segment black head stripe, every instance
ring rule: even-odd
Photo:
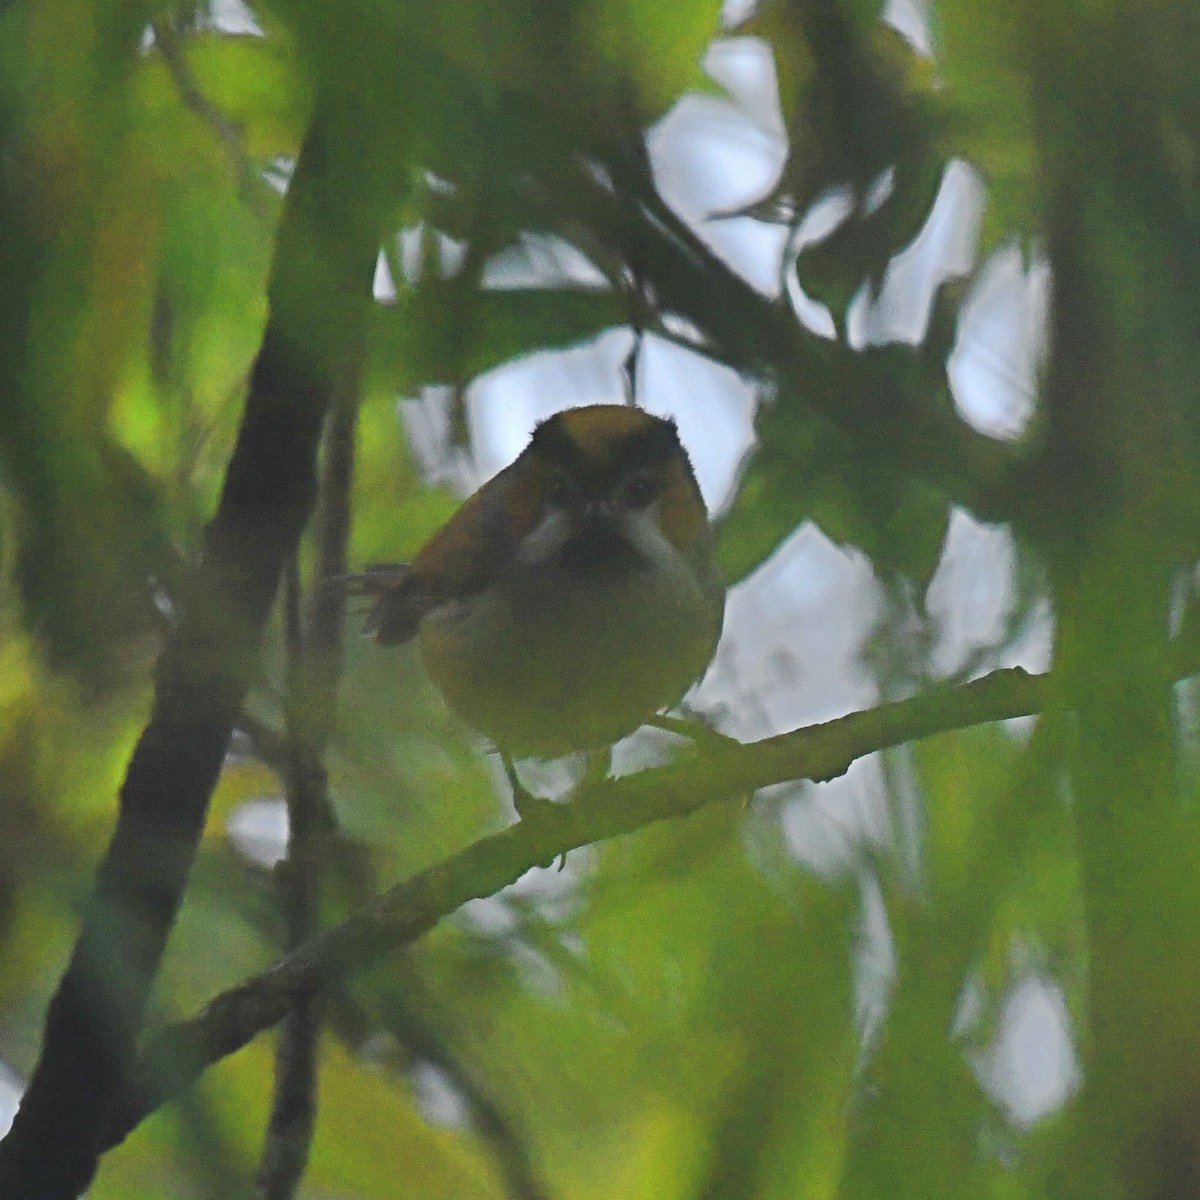
[[[635,425],[597,421],[583,425],[576,416],[574,424],[560,418],[571,414],[557,414],[537,426],[530,446],[542,460],[561,469],[583,487],[599,492],[607,489],[634,471],[651,468],[678,457],[683,453],[674,422],[646,415]]]

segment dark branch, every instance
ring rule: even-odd
[[[344,368],[326,434],[315,528],[317,566],[309,622],[302,619],[303,590],[296,556],[290,565],[285,596],[285,641],[287,656],[287,727],[285,769],[289,835],[287,859],[278,867],[279,894],[286,930],[285,951],[295,949],[316,931],[320,900],[322,866],[336,822],[324,760],[334,724],[337,684],[342,668],[342,634],[345,618],[345,591],[325,586],[325,581],[343,575],[347,569],[354,435],[359,400],[360,355]],[[283,1022],[276,1050],[274,1093],[257,1181],[257,1191],[262,1200],[291,1200],[307,1166],[317,1111],[319,1036],[322,1022],[321,997],[312,995],[299,999]]]
[[[246,409],[216,515],[206,530],[203,553],[159,663],[153,712],[128,767],[114,835],[101,865],[72,958],[48,1013],[41,1057],[9,1135],[0,1147],[0,1195],[18,1200],[68,1200],[82,1192],[94,1173],[101,1146],[101,1122],[114,1097],[122,1092],[139,1036],[145,1003],[185,888],[211,795],[250,680],[260,636],[274,599],[283,564],[294,551],[316,493],[316,450],[337,366],[365,320],[382,221],[378,177],[361,158],[371,141],[351,124],[344,130],[320,107],[299,158],[283,211],[269,293],[272,314],[252,374]]]
[[[789,307],[760,293],[725,264],[661,199],[647,171],[611,166],[619,179],[616,193],[582,167],[547,192],[561,208],[560,217],[570,223],[583,221],[603,244],[635,262],[653,287],[661,309],[682,315],[705,334],[704,352],[747,374],[774,379],[788,395],[830,421],[861,448],[886,448],[885,459],[898,475],[924,481],[984,519],[1010,519],[1021,515],[1022,487],[1028,467],[1019,451],[977,432],[955,415],[945,397],[931,396],[928,403],[915,404],[899,384],[897,371],[880,371],[873,358],[911,359],[909,351],[886,347],[858,351],[817,338],[802,327]]]

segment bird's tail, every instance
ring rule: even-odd
[[[409,575],[409,565],[405,563],[374,563],[369,565],[361,572],[330,576],[325,582],[328,587],[340,587],[347,596],[378,596],[401,584]]]
[[[412,585],[413,579],[408,564],[377,563],[368,565],[364,571],[331,577],[325,581],[327,585],[341,587],[348,596],[372,598],[373,602],[368,609],[363,629],[363,636],[373,638],[382,644],[396,644],[409,640],[413,635],[423,611]]]

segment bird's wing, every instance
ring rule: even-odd
[[[332,580],[342,587],[347,595],[375,597],[364,627],[364,634],[384,644],[398,644],[409,640],[415,633],[420,620],[429,606],[424,600],[419,580],[414,577],[410,564],[392,563],[369,564],[363,572],[344,575]]]
[[[504,470],[463,503],[459,510],[429,538],[410,564],[375,564],[362,574],[347,577],[357,594],[378,596],[364,631],[384,645],[404,643],[414,636],[422,619],[430,610],[447,601],[472,597],[486,586],[511,551],[512,521],[506,505],[511,488],[511,473]]]

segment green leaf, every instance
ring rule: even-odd
[[[628,311],[616,292],[593,290],[484,290],[458,302],[467,306],[459,316],[445,310],[444,298],[459,296],[451,280],[449,284],[427,283],[402,296],[396,304],[378,309],[373,332],[373,376],[377,385],[408,395],[424,384],[464,381],[509,361],[540,350],[566,347],[591,339],[612,326],[623,324]]]

